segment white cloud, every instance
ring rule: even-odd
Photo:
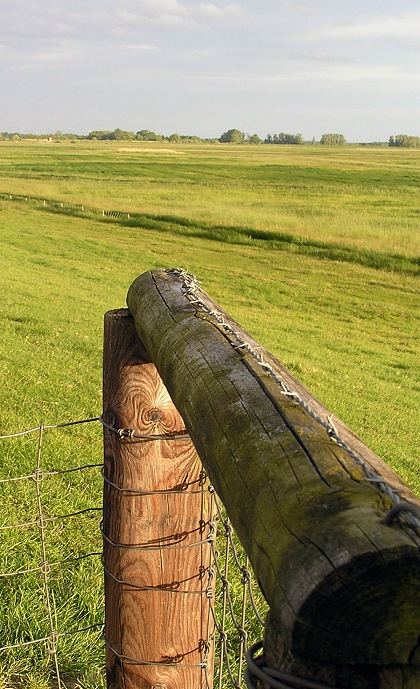
[[[243,15],[243,10],[238,4],[229,3],[226,5],[222,6],[211,3],[200,3],[198,6],[198,10],[201,14],[210,18],[215,18],[215,19],[231,17],[239,17]]]
[[[186,4],[176,0],[139,0],[136,2],[127,3],[122,9],[117,10],[117,17],[120,22],[128,28],[135,25],[140,26],[148,25],[175,28],[191,28],[195,26],[195,22],[191,10]]]
[[[117,19],[123,26],[122,28],[129,29],[135,27],[140,27],[149,25],[168,27],[188,27],[195,23],[189,17],[180,13],[167,13],[163,12],[154,14],[154,13],[148,11],[144,13],[123,9],[118,11],[117,15]]]
[[[203,17],[218,20],[239,17],[243,15],[243,9],[236,3],[219,4],[202,2],[198,4],[194,2],[189,3],[178,0],[138,0],[127,4],[117,12],[119,19],[126,24],[149,24],[157,26],[179,28],[196,28],[200,25],[200,21]]]
[[[42,40],[25,51],[18,47],[8,46],[5,59],[17,69],[26,71],[35,70],[44,70],[47,74],[51,68],[57,68],[61,69],[64,65],[71,64],[82,64],[82,61],[86,59],[87,51],[85,46],[68,40],[55,39],[55,40],[46,41]]]
[[[366,22],[353,24],[332,26],[318,33],[326,36],[337,38],[353,38],[372,39],[385,38],[412,39],[420,38],[420,11],[416,11],[393,16],[384,17],[373,20],[367,20]]]
[[[139,12],[154,17],[169,15],[173,15],[184,16],[188,11],[187,6],[178,0],[138,0],[134,5]]]
[[[207,3],[200,3],[199,8],[201,13],[210,17],[214,17],[216,18],[223,17],[223,9],[220,7],[213,4]]]

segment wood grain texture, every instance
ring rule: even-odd
[[[139,335],[182,416],[211,479],[246,550],[271,609],[266,635],[266,655],[272,666],[334,668],[361,666],[359,677],[380,677],[379,669],[389,667],[411,681],[418,671],[420,589],[418,582],[420,563],[418,540],[412,532],[396,523],[388,527],[382,522],[392,504],[390,499],[365,479],[364,473],[349,454],[331,441],[326,432],[301,406],[281,394],[279,386],[245,350],[235,350],[221,325],[187,300],[178,277],[156,269],[137,278],[129,290],[127,301]],[[334,420],[342,437],[405,499],[418,504],[415,497],[391,469],[373,454],[342,422]],[[262,349],[263,356],[318,412],[327,413],[323,406],[270,355]],[[202,291],[199,298],[218,311],[250,343],[259,346]],[[376,678],[374,688],[400,689],[400,684]],[[351,689],[358,686],[340,670],[340,686]]]
[[[108,483],[104,482],[104,557],[106,614],[105,635],[110,646],[107,651],[107,680],[109,689],[203,689],[207,687],[204,670],[197,666],[205,657],[204,642],[212,631],[209,621],[209,601],[206,595],[211,557],[209,544],[185,547],[207,538],[210,503],[208,491],[202,492],[203,472],[201,462],[190,439],[143,442],[135,439],[122,439],[105,429],[104,434],[105,461],[104,474],[115,486],[136,491],[167,491],[162,493],[141,495],[120,491]],[[184,429],[184,422],[171,400],[154,365],[149,360],[136,334],[132,319],[126,309],[106,313],[104,347],[104,393],[103,414],[107,423],[117,428],[135,429],[143,434],[164,434]],[[112,546],[107,539],[115,543],[133,547]],[[144,587],[159,587],[153,590]]]

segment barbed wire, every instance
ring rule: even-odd
[[[186,430],[170,432],[163,434],[144,434],[134,429],[118,428],[106,422],[103,417],[99,417],[98,419],[107,430],[117,435],[120,439],[139,440],[147,442],[158,440],[181,440],[190,439],[190,436]]]
[[[329,689],[325,685],[267,668],[262,657],[254,657],[261,649],[261,643],[252,645],[247,656],[247,645],[259,636],[264,623],[260,595],[254,581],[250,564],[235,535],[232,527],[212,486],[207,486],[207,478],[204,470],[196,481],[185,483],[163,490],[143,490],[115,483],[105,473],[103,463],[95,463],[61,469],[43,469],[41,465],[42,440],[46,431],[98,422],[120,442],[164,442],[188,440],[191,436],[184,430],[171,433],[146,435],[134,429],[118,428],[100,416],[54,424],[43,424],[21,431],[0,435],[0,441],[38,433],[35,467],[32,472],[21,476],[1,478],[0,484],[25,481],[34,481],[38,514],[34,520],[18,524],[0,526],[0,530],[36,527],[39,531],[42,560],[37,566],[0,573],[0,580],[37,573],[42,577],[49,635],[0,647],[4,652],[45,642],[49,655],[53,660],[58,689],[63,689],[58,660],[58,642],[60,638],[81,633],[90,629],[103,629],[103,621],[69,632],[58,632],[57,607],[49,579],[53,568],[65,566],[88,558],[101,557],[104,575],[123,587],[127,586],[139,591],[157,591],[175,595],[199,595],[208,599],[208,638],[198,640],[197,647],[203,655],[200,663],[183,663],[185,656],[175,655],[164,662],[131,657],[112,645],[104,636],[104,644],[122,662],[144,665],[171,665],[202,668],[205,674],[207,689],[210,689],[210,662],[213,646],[216,653],[216,674],[214,687],[225,689],[228,684],[235,689],[254,689],[257,681],[273,689]],[[210,565],[201,569],[198,573],[202,583],[200,590],[189,589],[187,582],[170,582],[166,585],[154,586],[126,580],[110,570],[104,563],[102,552],[89,552],[70,558],[48,562],[46,530],[49,523],[88,513],[101,512],[103,507],[90,507],[60,515],[46,515],[43,503],[44,480],[51,476],[63,475],[97,468],[101,469],[104,482],[118,492],[141,497],[155,495],[211,493],[211,518],[198,528],[202,537],[190,543],[183,543],[185,535],[173,536],[173,542],[147,543],[123,543],[112,540],[104,531],[103,523],[98,524],[103,538],[111,548],[154,550],[208,547],[211,553]],[[199,284],[195,277],[180,269],[169,269],[181,280],[183,290],[191,304],[205,312],[226,333],[233,348],[237,350],[245,349],[258,363],[264,371],[279,384],[281,393],[298,404],[327,431],[329,439],[347,452],[363,470],[367,480],[379,490],[389,496],[394,503],[384,522],[390,525],[396,520],[417,530],[420,525],[416,506],[403,500],[339,435],[330,416],[323,418],[295,391],[283,379],[251,344],[243,340],[239,332],[226,322],[222,314],[209,308],[198,294]],[[244,679],[245,663],[248,667]],[[209,531],[204,537],[204,527]]]
[[[395,505],[403,503],[404,507],[396,511],[392,511],[392,518],[386,517],[384,521],[389,525],[396,519],[402,525],[411,527],[420,536],[420,509],[415,505],[402,500],[398,492],[391,487],[339,434],[333,422],[333,418],[330,413],[325,418],[318,414],[308,402],[295,390],[290,387],[283,378],[264,358],[261,351],[256,350],[238,331],[225,321],[224,315],[215,309],[211,309],[199,295],[200,283],[194,275],[181,268],[172,268],[165,271],[165,272],[179,278],[183,292],[191,305],[215,320],[220,329],[229,336],[228,341],[235,350],[245,349],[258,364],[279,386],[281,394],[294,401],[303,409],[320,425],[324,428],[330,440],[343,449],[357,464],[364,472],[366,480],[378,490],[389,497]]]

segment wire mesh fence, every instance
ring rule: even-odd
[[[213,492],[216,517],[218,524],[218,539],[211,545],[214,576],[216,577],[216,597],[210,604],[215,631],[215,689],[223,689],[230,686],[239,689],[244,687],[244,676],[246,656],[248,645],[256,643],[261,636],[267,607],[256,584],[247,558],[235,535],[233,529],[217,496]]]
[[[103,618],[103,598],[101,582],[101,542],[95,525],[102,510],[100,502],[101,490],[100,463],[63,466],[60,461],[56,467],[53,462],[58,459],[50,432],[54,429],[79,429],[96,422],[95,418],[57,424],[43,424],[25,431],[1,435],[3,464],[31,467],[31,471],[6,475],[3,467],[0,482],[0,494],[2,502],[0,532],[2,546],[0,554],[0,611],[2,622],[0,636],[0,686],[40,686],[66,687],[65,678],[79,677],[89,687],[86,675],[87,657],[97,662],[101,654],[99,647]],[[95,651],[82,651],[82,638],[84,644]],[[97,678],[91,673],[92,687]]]
[[[102,513],[101,494],[104,471],[102,462],[54,466],[55,453],[53,432],[72,432],[94,427],[93,434],[99,436],[101,428],[100,416],[56,424],[41,424],[28,430],[0,435],[1,445],[12,443],[11,453],[16,456],[15,465],[33,466],[28,472],[0,476],[0,496],[3,505],[0,532],[2,543],[0,555],[0,612],[3,622],[0,633],[0,688],[91,689],[105,686],[104,669],[104,615],[101,522]],[[255,583],[246,557],[214,491],[203,476],[201,490],[210,491],[212,504],[212,529],[218,533],[217,539],[210,538],[211,558],[206,574],[210,585],[215,580],[216,594],[209,593],[211,618],[209,638],[205,640],[206,656],[215,658],[213,688],[244,689],[245,656],[248,646],[260,639],[265,604]],[[147,442],[160,440],[146,437]]]

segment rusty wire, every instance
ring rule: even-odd
[[[187,491],[185,486],[156,491],[141,491],[115,484],[105,475],[103,464],[90,464],[64,469],[43,470],[41,466],[42,440],[47,430],[72,426],[99,421],[122,442],[129,440],[169,441],[184,438],[187,434],[168,434],[146,438],[134,431],[123,432],[103,422],[101,416],[57,424],[43,424],[27,430],[0,436],[0,439],[15,438],[38,432],[35,468],[30,474],[0,479],[2,483],[27,480],[35,483],[37,510],[36,519],[19,525],[6,525],[0,528],[18,528],[35,527],[39,529],[43,561],[35,567],[0,573],[0,579],[16,577],[37,573],[42,577],[46,611],[50,632],[46,636],[0,646],[0,653],[44,643],[47,656],[53,660],[57,689],[64,689],[57,654],[59,640],[63,637],[76,635],[95,628],[102,632],[105,645],[122,663],[157,666],[176,666],[180,668],[202,668],[207,689],[254,689],[261,680],[264,686],[274,689],[329,689],[324,685],[268,669],[260,658],[253,658],[262,645],[254,643],[247,654],[248,643],[259,636],[264,623],[259,606],[255,599],[257,589],[249,562],[236,537],[232,526],[212,486],[208,486],[205,472],[200,473],[198,491]],[[115,490],[143,497],[157,493],[162,494],[200,492],[204,495],[207,490],[211,493],[210,520],[200,527],[201,539],[185,545],[180,538],[174,542],[156,545],[115,543],[105,535],[101,521],[99,527],[103,537],[112,547],[142,549],[209,547],[211,552],[211,564],[198,573],[203,584],[199,592],[180,586],[181,582],[169,582],[167,586],[149,586],[118,577],[104,565],[102,552],[91,552],[49,563],[45,535],[49,523],[88,512],[102,511],[98,506],[62,515],[45,516],[41,488],[47,477],[100,467],[104,480]],[[103,620],[71,632],[59,631],[56,604],[49,580],[52,568],[65,566],[91,557],[101,557],[105,576],[122,585],[145,591],[163,591],[170,594],[207,596],[208,602],[207,638],[197,640],[197,649],[201,651],[201,663],[189,663],[180,655],[158,661],[132,657],[115,648],[105,636]],[[215,678],[212,686],[210,660],[213,649],[214,653]],[[214,597],[214,583],[216,587],[216,597]]]
[[[105,638],[105,646],[123,664],[169,666],[176,665],[180,668],[202,667],[205,672],[206,689],[211,689],[210,682],[211,669],[209,665],[210,651],[214,646],[216,674],[213,687],[225,689],[230,686],[234,689],[245,689],[244,672],[247,645],[250,634],[255,638],[257,626],[259,633],[264,622],[256,605],[252,572],[248,561],[237,539],[212,486],[207,485],[206,473],[202,471],[198,481],[200,488],[193,491],[185,491],[184,486],[155,491],[140,490],[115,484],[102,470],[104,481],[112,489],[142,498],[154,494],[200,493],[204,496],[208,490],[211,496],[209,520],[199,528],[200,532],[207,531],[200,539],[186,544],[182,543],[183,538],[175,538],[170,542],[156,544],[115,542],[105,531],[102,522],[100,527],[104,541],[113,548],[144,550],[159,550],[198,547],[210,547],[211,564],[198,574],[204,581],[199,591],[181,587],[179,582],[171,582],[166,586],[150,586],[120,577],[104,564],[105,576],[122,586],[144,591],[163,591],[175,595],[204,595],[208,597],[207,639],[197,640],[197,649],[202,649],[201,663],[192,664],[184,662],[184,656],[176,656],[158,661],[128,655],[121,647],[116,648],[109,639]],[[142,441],[160,441],[175,440],[187,437],[187,433],[146,436],[132,429],[120,429],[101,420],[105,428],[122,442],[136,439]],[[216,585],[216,601],[214,597],[214,585]]]
[[[35,483],[37,506],[37,519],[18,525],[6,525],[0,528],[20,528],[35,527],[39,529],[43,561],[36,566],[0,574],[0,579],[22,576],[39,572],[42,578],[45,604],[51,633],[42,637],[2,646],[0,653],[38,644],[45,644],[46,652],[53,660],[58,689],[63,688],[58,661],[57,646],[60,638],[92,629],[104,629],[102,621],[72,632],[59,632],[55,600],[49,584],[49,577],[53,568],[60,567],[91,557],[101,557],[105,576],[124,586],[146,591],[163,591],[175,595],[199,595],[208,597],[207,638],[197,640],[197,649],[201,649],[202,661],[195,664],[185,662],[184,657],[178,656],[161,661],[134,658],[113,647],[110,641],[104,637],[105,646],[118,657],[121,663],[145,665],[175,665],[181,668],[202,667],[207,689],[246,689],[245,676],[246,654],[248,643],[260,635],[263,622],[261,611],[255,599],[256,589],[251,568],[213,487],[208,485],[204,470],[199,476],[197,490],[188,490],[190,484],[157,491],[144,491],[117,485],[106,476],[103,464],[90,464],[64,469],[43,470],[41,466],[42,435],[48,430],[98,421],[121,442],[138,441],[164,441],[188,438],[185,432],[146,437],[132,429],[118,429],[104,422],[100,417],[59,424],[43,424],[27,430],[0,436],[0,439],[15,438],[38,432],[35,469],[27,475],[0,479],[2,483],[28,480]],[[155,545],[116,543],[105,534],[101,521],[99,528],[105,541],[112,547],[142,549],[210,547],[211,564],[198,573],[204,584],[199,591],[180,586],[181,582],[169,582],[167,586],[149,586],[119,578],[104,565],[102,552],[91,552],[49,563],[46,545],[45,533],[49,523],[88,512],[102,511],[98,506],[62,515],[45,516],[43,508],[42,485],[47,477],[100,467],[105,482],[115,490],[142,497],[156,494],[203,493],[209,491],[211,495],[210,520],[200,527],[201,538],[185,545],[180,537],[173,542]],[[214,652],[215,677],[212,687],[210,681],[211,674],[210,660],[213,648]]]

